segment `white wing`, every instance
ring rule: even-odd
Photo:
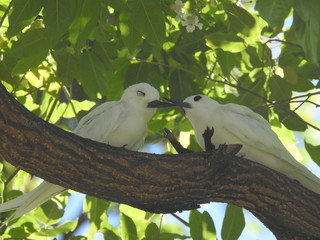
[[[111,102],[107,102],[102,104],[94,109],[81,119],[78,125],[74,130],[74,133],[78,135],[95,141],[102,142],[108,144],[109,140],[108,139],[109,134],[117,128],[118,128],[121,123],[120,119],[124,119],[127,108],[126,104],[123,102],[113,101]]]
[[[283,145],[277,136],[272,130],[268,122],[262,117],[248,108],[240,105],[232,104],[221,105],[221,106],[216,114],[220,116],[221,121],[219,125],[224,127],[222,131],[232,142],[229,143],[239,143],[243,144],[242,152],[244,153],[246,158],[260,163],[284,174],[293,179],[297,180],[304,185],[315,192],[320,193],[320,180],[301,164],[297,162]]]
[[[93,110],[80,121],[78,127],[74,131],[77,135],[117,147],[125,147],[131,150],[138,150],[143,145],[147,129],[147,124],[143,118],[137,110],[132,108],[129,103],[120,101],[118,102],[108,102],[101,105]]]
[[[291,162],[293,158],[283,145],[277,136],[272,130],[268,122],[264,118],[247,107],[230,103],[231,104],[221,105],[217,114],[220,115],[223,120],[225,129],[228,133],[234,137],[239,139],[243,143],[263,151],[271,152],[279,157]]]

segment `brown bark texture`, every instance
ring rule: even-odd
[[[140,209],[155,213],[169,213],[197,208],[200,204],[212,202],[225,202],[242,207],[250,211],[268,227],[278,239],[320,239],[320,195],[314,193],[303,187],[296,181],[292,180],[281,174],[257,163],[235,156],[233,151],[226,147],[207,153],[191,153],[171,155],[158,155],[129,151],[123,148],[117,148],[83,138],[48,123],[31,113],[15,100],[0,83],[0,153],[4,159],[15,166],[55,184],[103,199],[120,203],[124,203]]]

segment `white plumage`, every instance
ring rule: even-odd
[[[117,147],[124,147],[130,150],[137,150],[143,145],[147,131],[147,124],[155,112],[157,107],[164,107],[169,105],[159,101],[159,93],[155,88],[146,83],[140,83],[131,86],[126,89],[121,97],[120,101],[113,101],[102,104],[94,109],[82,118],[74,132],[77,135]],[[45,181],[43,181],[38,187],[26,194],[0,205],[0,212],[11,211],[9,210],[17,209],[10,217],[7,221],[17,218],[27,213],[56,195],[66,190],[65,188]]]
[[[272,130],[268,122],[263,117],[244,106],[231,103],[227,104],[221,104],[204,95],[195,95],[186,98],[183,103],[173,102],[184,109],[186,117],[190,120],[194,129],[196,140],[203,150],[205,150],[204,140],[202,135],[207,127],[214,127],[214,134],[211,139],[212,143],[217,147],[221,144],[242,144],[243,146],[239,154],[250,160],[257,162],[284,174],[290,178],[298,180],[303,185],[316,193],[320,194],[320,180],[305,167],[294,159],[281,142],[277,136]]]

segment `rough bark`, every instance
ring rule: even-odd
[[[126,204],[148,211],[156,213],[167,213],[197,208],[199,204],[211,202],[226,202],[245,208],[250,211],[264,223],[275,235],[279,239],[320,239],[320,195],[314,193],[303,187],[297,182],[285,176],[259,164],[236,156],[224,148],[210,153],[191,153],[175,155],[156,155],[129,151],[122,148],[116,148],[74,135],[44,121],[31,113],[21,105],[0,85],[0,153],[4,159],[16,166],[32,174],[59,185],[103,199]]]

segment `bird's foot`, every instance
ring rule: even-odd
[[[214,134],[214,129],[213,127],[209,128],[207,125],[207,127],[202,135],[203,139],[204,139],[205,147],[205,151],[207,152],[211,152],[215,150],[215,147],[211,140],[211,139]]]

